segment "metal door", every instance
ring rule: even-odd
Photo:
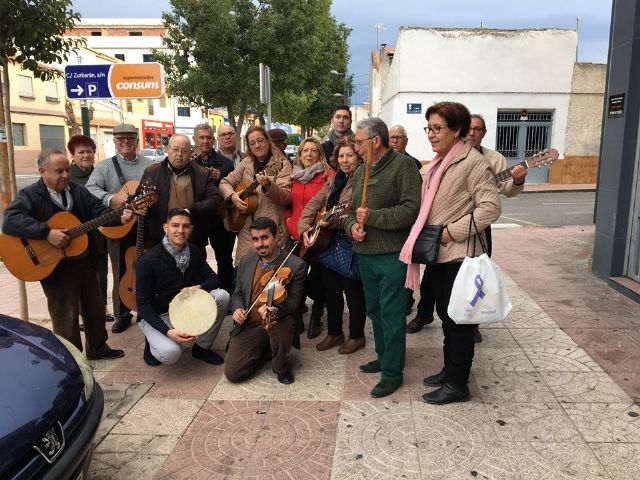
[[[628,244],[627,261],[627,270],[626,275],[631,278],[640,282],[640,142],[639,149],[636,156],[635,178],[634,180],[635,190],[632,196],[632,203],[630,225],[630,235]]]
[[[499,112],[497,118],[496,149],[505,156],[508,166],[514,165],[542,150],[550,148],[552,121],[552,112],[543,112],[529,113],[523,118],[519,112]],[[527,183],[548,183],[548,166],[530,169],[527,178]]]

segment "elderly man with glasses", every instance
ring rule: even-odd
[[[217,130],[217,135],[219,151],[218,152],[232,161],[235,169],[246,155],[238,147],[237,135],[234,128],[228,125],[222,125]]]
[[[139,181],[145,169],[152,164],[152,160],[143,156],[138,153],[138,130],[134,125],[122,123],[115,126],[113,131],[116,153],[113,157],[104,159],[97,164],[86,183],[86,188],[106,206],[116,209],[122,206],[126,202],[129,192],[121,191],[124,184],[130,181]],[[112,333],[118,333],[127,329],[131,323],[132,316],[129,310],[119,301],[119,281],[126,271],[124,253],[128,247],[135,245],[136,229],[132,229],[126,236],[118,240],[108,239],[108,248],[114,281],[112,293],[113,311],[116,320],[112,328]]]

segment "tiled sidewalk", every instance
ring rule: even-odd
[[[302,350],[292,352],[296,383],[281,386],[267,365],[251,381],[231,386],[222,375],[222,368],[205,365],[186,353],[177,365],[149,368],[142,362],[142,334],[136,327],[110,338],[110,345],[127,349],[127,356],[121,360],[93,362],[96,375],[106,392],[107,403],[90,478],[301,479],[568,479],[640,479],[640,409],[633,401],[639,397],[640,307],[588,273],[593,227],[504,229],[494,232],[494,256],[504,273],[514,308],[507,321],[483,329],[485,341],[477,347],[470,385],[473,397],[470,402],[438,407],[420,402],[423,376],[440,370],[442,333],[437,323],[409,337],[404,385],[391,396],[377,401],[368,395],[378,376],[359,373],[358,365],[374,357],[371,327],[367,325],[367,349],[345,357],[335,350],[316,352],[315,341],[302,340]],[[215,346],[222,351],[230,324],[228,316]],[[0,294],[11,298],[11,286],[3,284]]]

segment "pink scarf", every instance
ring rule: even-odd
[[[420,264],[415,264],[411,263],[412,252],[417,238],[426,223],[443,174],[451,164],[453,160],[466,144],[460,139],[449,151],[443,160],[440,156],[434,157],[430,163],[424,175],[423,179],[421,205],[420,212],[400,253],[399,259],[408,265],[406,277],[406,287],[415,290],[419,289],[420,281]]]

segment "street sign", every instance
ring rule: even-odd
[[[164,82],[161,65],[154,62],[136,64],[109,64],[87,65],[67,65],[64,70],[67,97],[71,100],[86,99],[103,99],[158,98],[163,96],[164,88]]]
[[[420,103],[407,103],[407,114],[421,114],[422,110],[422,104]]]

